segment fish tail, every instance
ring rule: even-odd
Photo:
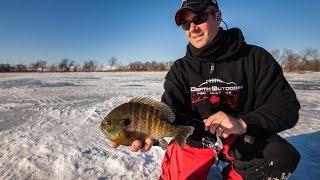
[[[194,127],[190,126],[179,126],[178,128],[178,132],[175,138],[180,146],[182,147],[183,146],[186,144],[186,139],[193,133],[194,129]]]

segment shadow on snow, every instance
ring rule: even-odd
[[[292,176],[291,175],[290,180],[297,179],[319,179],[320,175],[320,170],[319,172],[320,164],[320,131],[308,134],[302,134],[297,136],[287,137],[286,140],[292,144],[299,152],[301,156],[301,159],[299,164],[296,170]]]

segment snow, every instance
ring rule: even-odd
[[[164,151],[158,147],[154,147],[148,152],[144,153],[140,152],[134,153],[129,151],[127,147],[120,147],[115,150],[110,147],[109,142],[100,131],[98,126],[102,118],[115,107],[135,97],[144,96],[159,100],[163,91],[165,72],[147,72],[139,73],[128,72],[124,73],[0,73],[0,179],[131,179],[157,179],[160,173],[160,166]],[[320,106],[320,73],[306,73],[304,74],[286,74],[287,79],[294,89],[301,104],[300,117],[299,123],[293,128],[280,134],[284,137],[298,149],[302,156],[298,169],[291,175],[289,179],[301,179],[307,176],[309,180],[319,178],[320,156],[320,122],[319,118]]]

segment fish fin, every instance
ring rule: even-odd
[[[186,140],[192,133],[193,135],[194,127],[190,126],[180,126],[178,127],[179,129],[178,133],[175,138],[180,146],[182,147],[183,146],[186,144]]]
[[[173,122],[175,119],[175,115],[174,113],[168,105],[162,102],[160,102],[148,97],[137,97],[132,99],[128,102],[139,103],[140,103],[155,107],[155,108],[160,109],[163,114],[162,113],[163,118],[169,121],[169,122]]]

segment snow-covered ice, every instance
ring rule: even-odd
[[[165,72],[147,72],[139,73],[128,72],[124,73],[0,73],[0,179],[143,179],[157,179],[160,173],[160,165],[164,151],[158,147],[154,147],[147,153],[132,153],[125,147],[120,147],[115,150],[110,148],[109,143],[100,131],[98,126],[102,118],[115,107],[137,96],[148,96],[159,101],[163,91]],[[298,125],[291,129],[280,134],[294,145],[302,155],[302,159],[295,173],[291,174],[290,179],[317,179],[320,175],[320,150],[320,112],[320,73],[306,73],[304,74],[287,74],[286,76],[289,82],[295,90],[302,107],[300,111],[300,119]]]

